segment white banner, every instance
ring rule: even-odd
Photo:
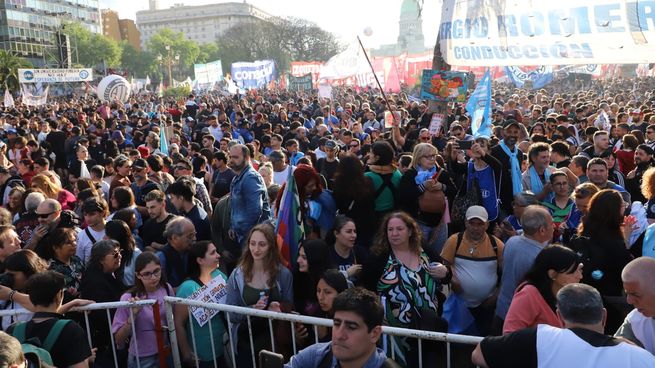
[[[342,79],[358,75],[370,73],[371,69],[367,62],[364,54],[358,43],[352,43],[347,49],[331,58],[322,66],[319,79]]]
[[[655,0],[632,1],[620,0],[531,0],[527,1],[487,0],[444,0],[444,9],[439,33],[441,52],[446,62],[451,65],[464,66],[560,65],[597,64],[626,64],[647,63],[655,61]]]
[[[5,90],[4,99],[4,106],[7,107],[14,107],[14,100],[11,94],[8,89]]]
[[[213,83],[222,80],[223,78],[222,64],[220,60],[204,64],[194,64],[194,70],[195,78],[198,82],[202,84]]]
[[[93,79],[92,68],[84,68],[82,69],[18,69],[19,81],[21,83],[54,83],[77,82],[92,81]]]
[[[46,87],[42,94],[38,95],[34,95],[30,90],[29,86],[21,83],[22,100],[23,104],[27,106],[41,106],[46,104],[49,91],[49,86]]]

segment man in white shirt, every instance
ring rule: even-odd
[[[655,285],[652,283],[655,278],[655,259],[648,257],[641,257],[632,261],[625,266],[622,272],[623,285],[627,296],[627,302],[636,308],[628,314],[623,324],[616,332],[615,337],[622,337],[648,350],[651,354],[655,355],[655,311]]]
[[[286,183],[290,171],[293,171],[293,166],[286,163],[286,155],[281,151],[273,151],[269,156],[270,161],[273,166],[273,182],[281,186]]]
[[[82,211],[87,227],[78,233],[76,255],[86,264],[90,258],[93,245],[98,241],[103,240],[105,233],[105,218],[108,214],[108,209],[105,201],[93,197],[85,200],[82,206]]]

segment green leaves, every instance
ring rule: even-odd
[[[4,91],[5,87],[12,91],[17,91],[19,87],[18,68],[27,68],[32,67],[31,63],[25,59],[20,57],[13,53],[5,50],[0,50],[0,90]]]

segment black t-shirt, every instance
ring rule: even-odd
[[[91,351],[84,330],[75,321],[71,321],[66,324],[51,350],[50,354],[56,367],[66,367],[80,363],[91,356]],[[33,321],[27,322],[25,334],[27,340],[36,336],[40,341],[44,342],[51,329],[58,320],[64,317],[56,313],[38,312],[34,314],[33,319],[44,318],[49,318],[38,323]],[[13,325],[8,328],[7,333],[11,334],[14,327]]]
[[[153,241],[160,244],[166,244],[167,241],[163,234],[166,226],[170,220],[175,216],[170,213],[163,221],[158,223],[155,219],[152,218],[146,221],[142,227],[139,234],[143,240],[145,246],[150,246]]]
[[[233,179],[236,175],[232,169],[228,169],[223,172],[216,170],[213,175],[213,186],[211,195],[216,198],[220,198],[227,194],[229,194],[230,190],[230,185]]]
[[[331,162],[324,158],[318,159],[317,166],[318,172],[326,178],[328,185],[328,189],[332,189],[333,185],[333,179],[339,164],[338,158]]]

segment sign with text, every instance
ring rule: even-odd
[[[441,52],[446,62],[451,65],[486,66],[603,64],[632,64],[652,62],[655,54],[655,23],[653,19],[655,1],[619,0],[566,0],[532,1],[527,5],[522,1],[497,0],[490,3],[485,0],[444,0],[439,36]]]
[[[227,284],[225,279],[220,275],[212,279],[212,281],[194,292],[188,299],[209,303],[217,303],[221,304],[225,303],[227,295]],[[209,321],[214,316],[220,311],[213,309],[209,309],[194,307],[190,307],[193,316],[201,327]]]
[[[194,64],[194,71],[195,79],[201,84],[207,84],[216,82],[222,80],[223,78],[222,64],[220,60],[204,64]]]
[[[429,127],[429,133],[433,136],[434,136],[438,135],[442,128],[443,123],[444,119],[444,115],[442,114],[438,114],[434,113],[432,117]]]
[[[265,88],[276,76],[276,68],[274,60],[261,60],[263,61],[247,62],[241,62],[233,63],[231,67],[231,77],[238,87],[251,89],[258,88]]]
[[[288,91],[309,91],[313,89],[312,78],[312,74],[306,74],[306,75],[298,77],[291,75],[288,76]]]
[[[92,68],[85,68],[81,69],[18,69],[19,83],[55,83],[78,82],[89,82],[93,80]]]

